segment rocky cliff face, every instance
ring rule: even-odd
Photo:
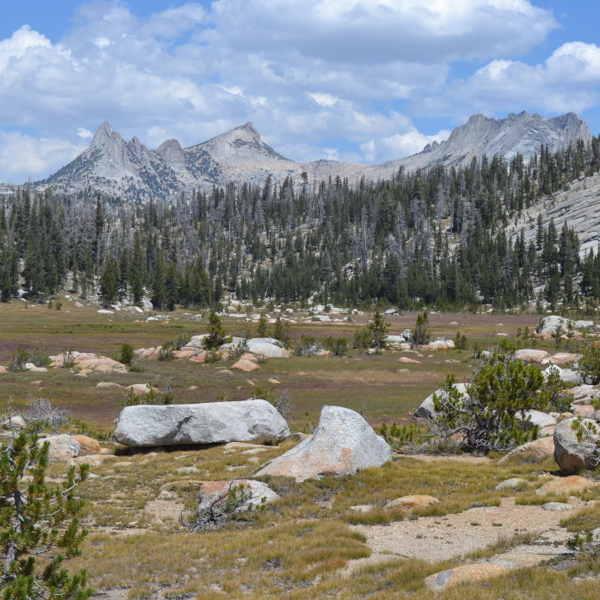
[[[299,184],[304,171],[312,182],[337,176],[348,179],[351,184],[363,177],[370,179],[392,177],[401,166],[410,171],[435,165],[456,166],[467,164],[475,157],[498,155],[509,160],[519,152],[527,160],[545,144],[552,152],[581,139],[589,145],[590,134],[586,123],[573,113],[550,119],[524,112],[501,120],[475,115],[464,125],[455,129],[447,141],[428,145],[422,152],[410,157],[375,165],[354,164],[322,160],[310,163],[297,163],[282,156],[262,141],[261,136],[251,123],[240,126],[198,145],[183,149],[177,140],[168,140],[154,150],[149,150],[135,137],[128,143],[106,122],[99,127],[89,147],[73,161],[48,178],[33,185],[41,190],[52,185],[58,192],[75,193],[87,189],[102,191],[106,195],[132,200],[146,200],[151,197],[167,197],[194,190],[209,190],[214,185],[222,186],[229,182],[260,184],[270,175],[275,183],[289,177]]]
[[[466,124],[454,130],[448,140],[434,146],[426,147],[423,152],[398,162],[404,164],[408,168],[422,167],[440,163],[446,166],[466,165],[475,157],[480,158],[484,155],[490,158],[496,155],[509,160],[517,154],[521,154],[527,160],[545,144],[552,153],[566,147],[580,139],[589,144],[591,140],[590,133],[586,123],[572,112],[552,119],[547,119],[539,115],[523,112],[517,115],[511,114],[505,119],[498,120],[479,115],[472,116]]]

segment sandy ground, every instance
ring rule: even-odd
[[[373,553],[369,558],[353,561],[350,566],[351,570],[367,564],[377,563],[394,557],[415,558],[432,562],[456,558],[491,545],[519,534],[537,534],[540,538],[535,542],[535,546],[563,544],[571,535],[559,525],[560,521],[585,506],[585,502],[577,498],[570,499],[571,509],[563,511],[548,511],[539,506],[525,505],[517,505],[514,498],[505,498],[499,507],[480,507],[470,509],[462,513],[447,515],[443,517],[422,517],[398,522],[385,526],[352,526],[354,530],[366,536],[367,542]]]

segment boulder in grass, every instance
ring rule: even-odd
[[[557,330],[561,329],[565,333],[567,332],[572,321],[566,318],[555,315],[550,315],[541,319],[535,330],[538,335],[544,339],[550,339],[555,337]]]
[[[545,364],[550,361],[550,355],[546,351],[534,349],[520,349],[515,352],[515,358],[527,363]]]
[[[117,389],[121,390],[125,387],[115,382],[100,382],[96,384],[95,388],[98,389]]]
[[[73,436],[66,434],[60,434],[41,439],[37,443],[42,446],[47,441],[49,445],[49,452],[48,457],[50,462],[63,462],[79,456],[80,450],[80,444]]]
[[[14,429],[18,429],[26,427],[27,423],[23,417],[19,415],[15,415],[10,417],[3,422],[3,428],[7,430]]]
[[[542,437],[542,438],[526,443],[515,448],[499,460],[499,463],[503,463],[513,461],[520,463],[534,463],[541,462],[553,456],[554,450],[554,441],[552,437]]]
[[[435,415],[434,401],[433,398],[434,394],[444,397],[446,396],[446,391],[439,389],[434,393],[427,397],[416,410],[413,416],[416,418],[421,418],[430,420],[434,419]],[[456,383],[454,386],[460,394],[463,397],[467,396],[467,386],[463,383]]]
[[[537,425],[540,429],[546,427],[556,425],[557,419],[549,414],[536,410],[530,410],[523,413],[520,412],[516,414],[517,419],[519,419],[524,429],[531,429]]]
[[[429,495],[409,495],[390,501],[384,506],[384,510],[388,510],[396,508],[409,509],[420,508],[424,508],[436,503],[440,503],[438,499]]]
[[[569,496],[580,492],[594,486],[598,485],[598,483],[577,475],[572,475],[565,477],[555,477],[536,490],[536,494],[542,496],[550,494],[567,495]]]
[[[264,399],[253,400],[180,405],[140,405],[125,407],[120,415],[114,435],[116,441],[129,446],[144,447],[167,445],[198,444],[202,445],[238,441],[242,442],[259,441],[279,441],[290,435],[287,424],[279,412]]]
[[[579,373],[571,369],[559,367],[557,364],[553,363],[543,372],[544,378],[547,379],[551,373],[556,373],[562,382],[570,384],[579,385],[583,383],[583,379]]]
[[[225,505],[230,501],[230,492],[237,493],[243,501],[235,508],[237,512],[241,512],[256,508],[262,505],[274,503],[281,497],[264,483],[255,480],[243,479],[238,480],[214,481],[206,481],[201,483],[200,500],[197,510],[199,515],[209,511],[211,507],[214,503]]]
[[[598,442],[600,438],[600,424],[593,420],[584,418],[570,418],[561,422],[556,426],[553,437],[555,446],[554,457],[555,461],[563,471],[577,471],[583,469],[595,469],[600,463],[600,458],[598,450]],[[586,432],[583,436],[579,433],[578,429],[582,429]]]
[[[79,443],[80,447],[79,456],[88,456],[101,453],[101,448],[97,440],[87,436],[79,434],[72,437]]]
[[[571,353],[563,352],[554,354],[551,358],[552,364],[562,367],[569,366],[575,363],[577,363],[581,356],[580,354]]]
[[[340,476],[352,474],[361,469],[382,465],[391,459],[391,451],[384,439],[377,435],[371,427],[358,413],[346,408],[329,406],[323,407],[319,424],[313,435],[270,463],[259,472],[256,476],[282,476],[294,478],[298,483],[308,479],[315,479],[325,476]]]
[[[489,562],[479,562],[477,563],[465,564],[442,572],[431,575],[425,579],[426,586],[431,590],[436,592],[464,583],[474,583],[484,581],[494,577],[508,573],[511,570],[509,566],[501,564],[496,564]]]
[[[241,359],[231,366],[233,369],[237,369],[246,372],[250,372],[260,370],[260,366],[254,362],[245,359]]]
[[[247,343],[248,351],[254,354],[260,354],[266,358],[285,358],[289,357],[289,352],[283,348],[277,340],[275,340],[271,341],[271,338],[256,338],[254,339],[250,339]],[[276,345],[273,341],[277,341]]]

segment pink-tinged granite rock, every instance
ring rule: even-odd
[[[249,361],[244,359],[240,359],[234,364],[233,364],[231,368],[240,370],[246,372],[250,372],[260,370],[260,366],[254,362]]]
[[[366,421],[357,413],[349,409],[340,407],[325,406],[322,410],[319,425],[312,436],[270,463],[259,472],[256,476],[275,475],[290,477],[299,482],[325,476],[339,476],[352,474],[361,469],[376,466],[380,466],[391,459],[391,451],[385,440],[377,435]]]

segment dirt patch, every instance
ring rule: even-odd
[[[364,565],[377,563],[392,557],[415,558],[433,562],[456,558],[492,545],[516,535],[535,534],[541,535],[543,543],[551,544],[563,542],[570,534],[559,525],[561,520],[584,507],[587,503],[578,499],[571,499],[571,509],[557,512],[545,510],[540,506],[517,505],[514,498],[507,498],[502,501],[500,508],[491,506],[472,508],[462,513],[440,517],[424,517],[398,522],[385,526],[352,526],[352,529],[364,535],[373,553],[369,558],[351,562],[352,570]]]

